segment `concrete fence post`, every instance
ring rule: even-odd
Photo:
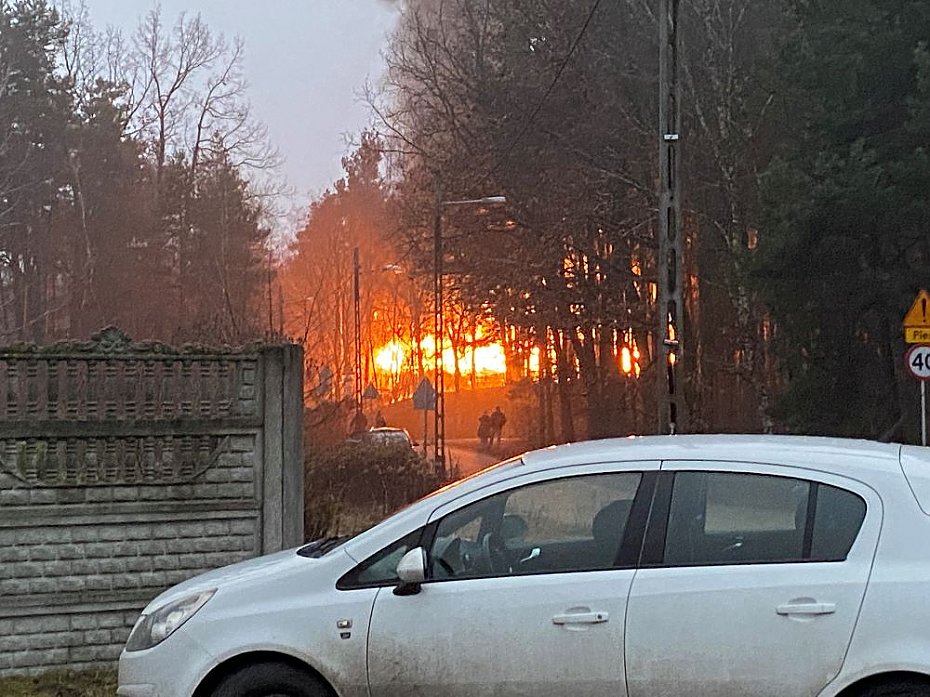
[[[269,347],[262,351],[264,423],[262,450],[263,454],[262,551],[268,553],[299,545],[303,542],[303,361],[302,347],[289,345]]]
[[[283,542],[285,547],[297,546],[304,542],[304,444],[303,440],[304,428],[304,411],[303,376],[304,362],[303,347],[292,344],[283,348],[284,365],[283,378],[283,419],[282,423],[283,441]]]

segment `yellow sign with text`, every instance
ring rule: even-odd
[[[905,334],[905,342],[911,344],[930,343],[930,294],[925,290],[921,289],[903,320],[903,326]]]
[[[930,344],[930,328],[905,327],[905,342],[909,344]]]

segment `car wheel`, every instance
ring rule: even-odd
[[[863,690],[859,693],[859,697],[930,697],[930,682],[924,682],[923,681],[898,681],[885,683],[872,686]]]
[[[307,672],[286,664],[269,662],[247,666],[236,671],[225,677],[212,693],[212,697],[330,697],[330,692],[321,684],[319,680]]]

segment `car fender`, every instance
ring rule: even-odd
[[[254,654],[275,654],[287,657],[307,666],[310,670],[318,674],[339,697],[368,697],[367,673],[353,674],[333,663],[320,660],[320,656],[306,651],[300,651],[293,646],[281,643],[265,643],[257,642],[249,645],[232,647],[220,654],[211,656],[211,660],[199,676],[197,682],[198,687],[217,669],[242,657]]]
[[[930,677],[930,663],[927,659],[930,654],[930,641],[916,643],[908,642],[898,642],[883,648],[876,657],[876,662],[861,666],[854,670],[842,670],[840,674],[819,693],[817,697],[835,697],[851,686],[874,676],[890,673],[899,673],[904,672],[921,674]],[[878,660],[881,655],[885,656],[886,660]],[[896,656],[894,660],[890,660],[890,656]]]

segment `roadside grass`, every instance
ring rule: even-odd
[[[35,676],[0,679],[0,696],[5,697],[112,697],[116,694],[117,684],[117,676],[116,671],[99,670],[82,672],[51,672]]]

